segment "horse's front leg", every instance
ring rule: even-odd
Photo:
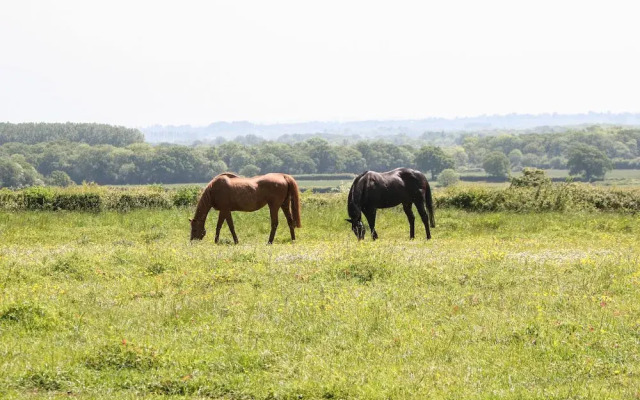
[[[227,211],[225,217],[226,220],[233,238],[235,244],[238,244],[238,239],[235,230],[233,221],[232,216],[230,211]]]
[[[374,208],[371,210],[367,210],[363,211],[364,214],[368,222],[371,231],[372,239],[375,240],[379,237],[375,229],[376,215],[377,210]]]
[[[414,239],[415,235],[415,217],[412,210],[412,203],[404,203],[403,206],[404,211],[408,219],[410,227],[410,239]]]
[[[219,236],[221,228],[225,220],[225,218],[223,214],[223,211],[220,211],[218,217],[217,226],[216,224],[215,241],[216,245],[219,241]]]
[[[272,244],[274,239],[275,235],[278,225],[278,207],[276,206],[271,206],[270,204],[269,209],[270,207],[271,227],[270,235],[269,237],[268,244]]]

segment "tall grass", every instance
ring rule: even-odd
[[[377,227],[380,240],[358,242],[344,220],[346,209],[344,195],[304,195],[303,226],[294,245],[281,223],[274,246],[265,245],[270,229],[268,211],[233,214],[241,245],[233,246],[225,225],[220,246],[208,236],[200,243],[189,244],[188,221],[192,208],[133,209],[128,212],[0,212],[0,398],[104,398],[182,397],[250,399],[349,398],[383,399],[430,398],[632,398],[640,392],[640,279],[639,216],[625,213],[574,211],[473,213],[452,208],[438,209],[434,240],[410,240],[406,218],[401,208],[379,211]]]

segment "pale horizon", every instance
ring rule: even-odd
[[[640,113],[640,104],[635,97],[640,91],[640,43],[636,42],[635,5],[624,1],[598,2],[562,1],[511,2],[507,1],[397,2],[391,3],[366,1],[307,3],[291,1],[258,2],[186,1],[87,2],[69,0],[57,2],[27,1],[0,5],[0,45],[4,50],[0,65],[0,122],[95,122],[137,127],[157,125],[205,126],[215,122],[247,121],[258,124],[403,120],[532,114]]]

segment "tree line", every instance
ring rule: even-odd
[[[0,122],[0,145],[13,142],[19,143],[34,144],[46,142],[68,141],[71,142],[86,143],[90,145],[107,144],[115,146],[126,146],[130,144],[144,142],[144,135],[137,129],[128,128],[121,126],[116,126],[104,124],[88,123],[19,123],[17,124]]]
[[[47,136],[40,131],[0,145],[0,187],[23,187],[45,183],[63,186],[84,181],[102,184],[131,184],[207,182],[219,172],[234,171],[246,176],[275,172],[294,174],[360,173],[365,170],[385,171],[398,167],[412,167],[428,173],[435,179],[444,169],[449,177],[453,171],[462,172],[483,168],[489,175],[506,176],[512,171],[527,167],[550,168],[566,168],[589,179],[601,178],[611,168],[640,168],[640,130],[611,127],[591,127],[550,134],[527,134],[509,133],[493,136],[462,135],[456,144],[447,147],[399,145],[387,140],[365,140],[349,144],[336,144],[317,137],[291,142],[248,140],[246,136],[237,141],[222,141],[218,144],[177,145],[173,144],[152,145],[144,142],[136,130],[111,126],[102,137],[97,124],[56,124],[64,129],[53,136],[58,139],[31,143]],[[91,129],[79,129],[80,125],[90,125]],[[12,129],[19,125],[25,130],[28,124],[15,124]],[[3,138],[13,137],[5,132]]]

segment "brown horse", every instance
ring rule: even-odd
[[[268,243],[272,244],[278,224],[278,208],[283,210],[289,226],[292,242],[295,238],[294,227],[301,227],[299,191],[297,183],[290,175],[278,173],[272,173],[251,178],[240,177],[231,173],[222,173],[212,179],[205,189],[198,203],[194,218],[190,220],[191,224],[191,240],[202,240],[206,234],[205,225],[206,218],[211,208],[219,210],[219,214],[216,228],[215,243],[218,243],[220,230],[225,220],[226,220],[235,243],[238,244],[231,213],[233,211],[256,211],[268,204],[271,218],[271,230]]]

